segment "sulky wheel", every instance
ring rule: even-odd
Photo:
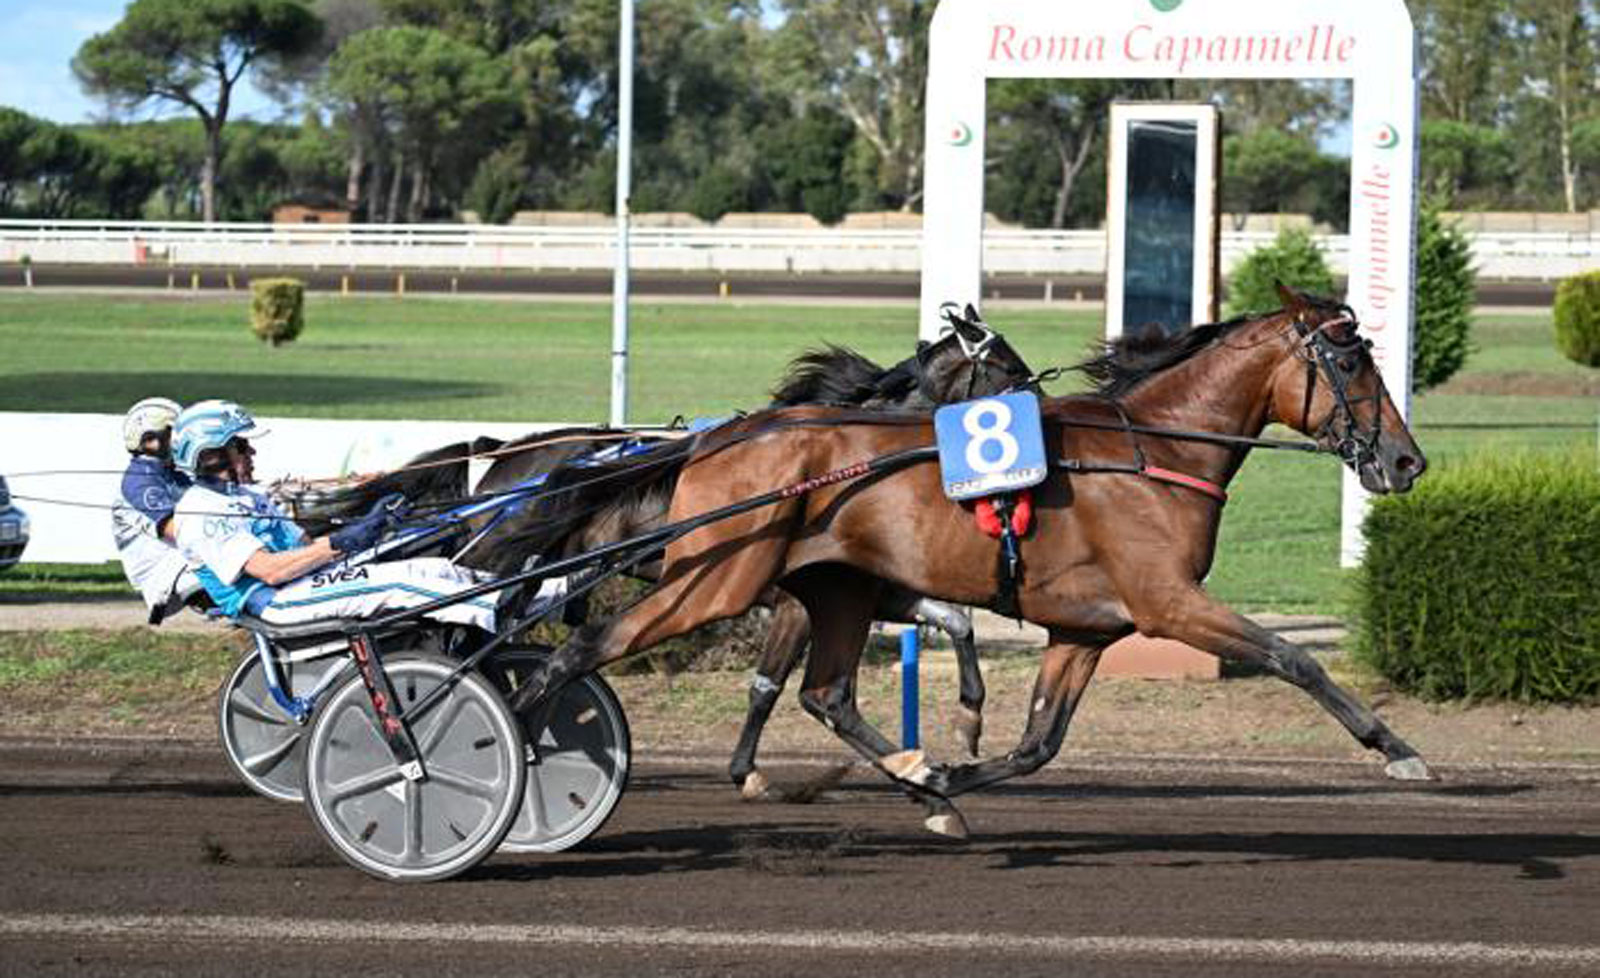
[[[253,791],[273,800],[301,802],[305,727],[274,700],[267,686],[264,667],[254,649],[243,656],[220,689],[217,714],[219,734],[228,763]],[[345,669],[348,660],[340,654],[300,663],[277,659],[278,676],[291,696],[309,696],[329,670]]]
[[[522,805],[526,768],[521,730],[500,695],[477,673],[466,673],[453,680],[448,691],[422,715],[407,718],[426,774],[418,783],[404,779],[377,725],[366,687],[358,675],[341,684],[319,704],[307,740],[304,789],[307,808],[318,828],[343,858],[367,873],[393,881],[414,882],[444,879],[471,868],[497,848]],[[402,712],[448,680],[456,665],[443,658],[406,654],[384,662]]]
[[[599,830],[612,813],[626,788],[631,758],[630,735],[621,704],[608,684],[596,674],[576,679],[562,691],[530,762],[523,802],[501,849],[513,852],[558,852],[577,845]]]

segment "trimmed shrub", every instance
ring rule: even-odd
[[[1600,560],[1594,559],[1600,538],[1600,468],[1593,450],[1557,454],[1484,457],[1426,477],[1409,495],[1377,498],[1365,522],[1366,552],[1356,587],[1357,654],[1400,689],[1431,699],[1451,698],[1573,702],[1600,699]]]
[[[304,326],[304,282],[291,278],[254,279],[251,283],[252,293],[251,319],[253,331],[258,338],[276,347],[292,341],[300,335]]]
[[[1471,351],[1470,336],[1472,311],[1475,300],[1475,278],[1469,241],[1457,226],[1441,221],[1436,205],[1423,205],[1419,215],[1416,258],[1415,344],[1412,357],[1412,387],[1414,391],[1426,390],[1446,381],[1460,369]]]
[[[1558,350],[1569,359],[1589,367],[1600,367],[1600,269],[1564,279],[1558,287],[1553,308],[1555,339]]]
[[[1246,313],[1263,313],[1281,308],[1282,304],[1276,290],[1277,283],[1302,291],[1322,296],[1334,296],[1334,279],[1323,252],[1306,229],[1288,228],[1281,231],[1272,243],[1255,249],[1233,269],[1228,278],[1225,314],[1230,317]]]

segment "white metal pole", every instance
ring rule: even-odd
[[[621,0],[619,59],[616,198],[617,240],[614,272],[610,425],[621,428],[627,421],[627,395],[630,195],[631,191],[631,146],[634,45],[634,0]]]

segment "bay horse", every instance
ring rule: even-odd
[[[390,473],[325,493],[302,492],[287,499],[298,520],[309,527],[330,528],[334,517],[358,516],[381,497],[398,491],[414,504],[449,503],[466,495],[468,457],[491,458],[493,462],[474,488],[477,498],[508,494],[541,478],[540,499],[502,516],[488,514],[468,522],[454,544],[489,529],[457,557],[463,565],[504,576],[523,570],[532,561],[548,561],[653,530],[665,520],[671,493],[670,479],[632,495],[611,492],[606,471],[611,465],[636,466],[634,452],[675,440],[682,435],[580,427],[530,435],[507,443],[487,437],[430,451]],[[846,348],[832,346],[805,354],[793,361],[771,396],[772,406],[826,405],[888,411],[921,411],[949,402],[1021,388],[1036,389],[1037,378],[1022,357],[969,306],[964,312],[946,309],[947,332],[935,342],[920,342],[915,355],[887,369]],[[771,786],[755,762],[761,733],[790,675],[810,641],[811,629],[804,605],[775,588],[762,596],[774,613],[749,687],[747,715],[729,765],[729,776],[747,799],[763,797]],[[885,586],[875,609],[876,621],[932,624],[950,636],[958,664],[959,698],[955,729],[970,756],[978,756],[985,691],[970,619],[961,609],[894,586]],[[669,448],[664,475],[680,462]],[[646,566],[641,575],[653,580],[657,572]],[[503,519],[499,526],[485,527],[491,519]],[[607,462],[608,449],[621,449]]]
[[[665,445],[663,456],[588,463],[574,460],[581,453],[563,448],[567,468],[549,466],[542,439],[532,438],[527,453],[502,448],[475,490],[480,494],[506,491],[541,473],[549,473],[545,486],[549,499],[509,519],[481,540],[482,556],[467,555],[466,564],[504,576],[523,570],[530,559],[549,560],[578,554],[658,528],[666,519],[671,493],[670,475],[686,456]],[[946,403],[1016,389],[1037,389],[1039,378],[1003,336],[986,324],[970,305],[963,311],[945,309],[946,331],[936,342],[920,342],[914,356],[886,369],[848,349],[835,346],[807,353],[793,361],[771,396],[772,406],[825,405],[889,412],[921,412]],[[812,625],[803,605],[776,587],[765,591],[758,602],[772,608],[772,619],[749,686],[747,714],[730,761],[729,776],[747,800],[766,796],[771,786],[755,761],[761,733],[790,675],[810,643]],[[971,620],[962,609],[889,584],[879,591],[873,620],[900,623],[930,623],[951,638],[958,666],[959,704],[954,726],[969,755],[978,756],[985,692]],[[607,480],[640,464],[659,470],[662,477],[640,492],[617,493]],[[642,575],[653,580],[659,572],[647,566]]]
[[[933,804],[1038,768],[1055,755],[1104,648],[1132,633],[1178,640],[1223,658],[1249,663],[1303,689],[1364,746],[1381,752],[1392,779],[1431,778],[1422,757],[1331,678],[1307,652],[1218,603],[1201,584],[1212,564],[1226,487],[1269,422],[1287,425],[1339,456],[1370,492],[1406,492],[1427,463],[1396,410],[1349,308],[1283,291],[1284,309],[1268,315],[1200,326],[1171,339],[1126,337],[1079,367],[1097,384],[1094,394],[1042,399],[1041,417],[1050,473],[1033,491],[1034,522],[1022,542],[1022,576],[1015,593],[1021,616],[1048,631],[1025,728],[1017,747],[1005,755],[971,763],[933,764],[919,751],[899,751],[857,713],[854,676],[883,580],[949,601],[991,606],[1002,588],[994,545],[942,492],[939,469],[923,460],[934,437],[928,418],[875,417],[858,411],[799,408],[756,415],[700,439],[677,474],[669,518],[686,519],[776,490],[778,502],[701,525],[667,546],[661,584],[612,620],[580,628],[530,676],[511,701],[535,730],[553,693],[573,678],[703,624],[742,612],[775,582],[798,598],[808,611],[814,635],[800,699],[805,708],[894,781]],[[926,819],[935,832],[965,836],[965,820],[950,806]]]

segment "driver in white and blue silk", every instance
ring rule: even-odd
[[[191,405],[178,416],[172,441],[176,466],[195,480],[176,504],[177,542],[216,606],[230,618],[245,612],[277,626],[331,619],[358,618],[428,603],[482,583],[474,573],[442,558],[419,558],[381,563],[346,564],[345,558],[373,548],[392,519],[382,502],[366,516],[324,537],[311,539],[264,494],[254,489],[254,450],[249,441],[267,433],[242,406],[225,400],[207,400]],[[493,632],[495,624],[495,593],[438,608],[429,617]]]
[[[190,480],[173,469],[170,456],[172,428],[182,407],[167,398],[153,397],[140,400],[129,409],[123,420],[124,444],[131,457],[111,508],[113,536],[126,578],[143,596],[153,625],[182,607],[187,599],[201,590],[201,584],[176,546],[172,519],[177,501],[190,485]]]

